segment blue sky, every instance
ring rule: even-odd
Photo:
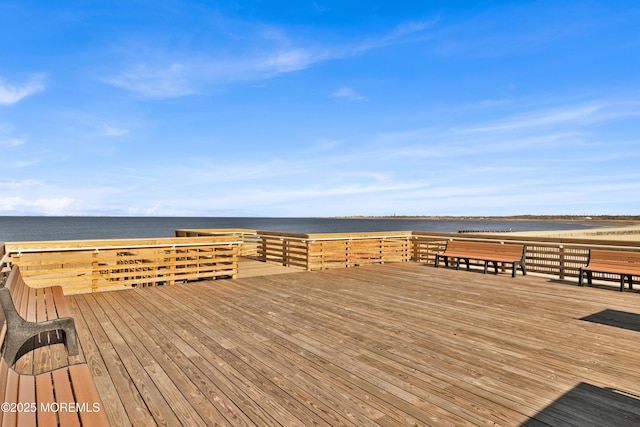
[[[0,11],[0,215],[314,216],[386,215],[640,214],[640,6],[635,1],[489,1],[222,1],[2,1]]]

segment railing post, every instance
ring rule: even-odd
[[[559,247],[559,279],[562,280],[564,279],[566,274],[565,269],[565,250],[564,245],[560,244]]]
[[[236,279],[238,274],[238,258],[240,255],[241,250],[240,249],[240,245],[235,245],[231,247],[232,251],[232,279]]]
[[[283,238],[280,239],[281,245],[281,246],[282,265],[287,267],[287,251],[286,249],[287,245],[287,241]]]
[[[176,247],[172,246],[169,251],[169,277],[168,284],[171,285],[175,285],[176,269],[177,268],[176,263],[177,265]]]
[[[417,240],[416,236],[411,235],[413,236],[409,236],[411,260],[416,261],[418,260],[418,256],[417,251],[418,253],[417,244]]]
[[[99,253],[99,249],[95,249],[95,250],[92,254],[92,268],[91,275],[92,279],[91,292],[94,293],[98,292],[99,284],[99,278],[100,274],[98,257]]]
[[[260,236],[260,242],[261,254],[259,254],[262,261],[263,262],[267,262],[267,252],[266,237],[264,236]]]

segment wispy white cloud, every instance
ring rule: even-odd
[[[404,22],[397,25],[391,30],[384,35],[368,38],[346,45],[345,52],[350,56],[360,54],[372,50],[398,44],[416,41],[416,36],[420,36],[420,39],[427,37],[426,30],[431,28],[439,21],[437,20],[428,20]]]
[[[367,98],[357,93],[353,88],[349,87],[342,87],[332,92],[330,96],[333,98],[340,98],[345,99],[351,101],[361,101]]]
[[[301,48],[294,48],[276,52],[267,56],[260,66],[266,71],[276,73],[286,73],[301,70],[306,68],[313,63],[318,62],[323,59],[321,55],[311,53],[309,50]]]
[[[20,169],[30,167],[42,163],[41,159],[37,157],[32,157],[26,160],[20,159],[14,159],[10,162],[5,163],[2,168],[13,169]]]
[[[125,135],[129,133],[129,129],[119,128],[114,126],[108,123],[104,123],[103,128],[103,132],[105,136],[121,136]]]
[[[399,24],[392,30],[380,40],[392,41],[396,41],[408,36],[420,33],[422,33],[426,30],[434,26],[438,22],[437,18],[436,20],[430,20],[414,21],[404,22]]]
[[[72,110],[57,112],[57,120],[65,124],[64,130],[76,140],[92,140],[103,137],[121,137],[129,134],[132,127],[140,126],[140,121],[134,117],[126,116],[117,110],[102,112],[80,111]]]
[[[322,62],[361,55],[367,51],[411,40],[409,36],[422,32],[431,26],[433,22],[419,21],[400,24],[386,34],[366,39],[336,43],[324,43],[320,40],[296,40],[282,28],[266,27],[262,24],[258,25],[252,37],[248,37],[236,52],[228,53],[203,49],[190,52],[178,51],[169,48],[155,47],[151,49],[148,58],[141,58],[137,55],[126,55],[131,57],[131,65],[125,65],[122,71],[112,73],[102,80],[107,83],[151,98],[167,98],[191,95],[199,92],[206,86],[272,78],[279,75],[303,70]],[[138,53],[142,50],[138,44],[133,44],[132,50]],[[247,23],[238,23],[241,27],[246,27]],[[177,56],[184,60],[176,61]]]
[[[4,198],[0,198],[0,212],[6,212],[10,213],[15,212],[22,214],[33,214],[31,213],[50,215],[59,215],[66,214],[74,201],[73,199],[65,197],[57,198],[45,198],[29,199],[21,197],[6,197]]]
[[[575,148],[573,158],[585,161],[608,161],[620,157],[637,156],[640,152],[632,142],[628,141],[628,149],[623,152],[602,151],[595,147],[611,145],[614,141],[602,142],[599,137],[599,128],[611,125],[617,121],[640,116],[640,107],[639,103],[603,99],[581,104],[564,104],[558,101],[555,106],[543,109],[533,108],[525,113],[514,115],[504,112],[500,119],[500,111],[491,115],[494,118],[475,119],[475,123],[464,126],[455,126],[444,127],[437,123],[431,127],[385,132],[371,137],[369,150],[364,150],[386,159],[407,159],[411,160],[441,158],[466,158],[477,155],[482,157],[492,154],[506,156],[510,153],[530,152],[529,159],[544,156],[556,150],[566,151]],[[624,141],[615,141],[616,147]],[[522,109],[523,105],[516,104],[516,108]]]
[[[194,93],[195,90],[189,80],[184,64],[176,63],[172,63],[167,66],[152,66],[142,63],[138,63],[130,69],[111,77],[105,79],[106,82],[118,87],[136,92],[144,96],[156,98],[167,98],[184,96]]]
[[[25,143],[25,139],[24,138],[14,137],[8,137],[4,138],[0,135],[0,147],[10,148],[13,147],[17,147],[24,144]]]
[[[468,104],[459,109],[467,109],[471,110],[478,109],[486,109],[500,107],[511,104],[515,101],[508,99],[486,99],[480,101]]]
[[[310,152],[326,152],[332,150],[337,147],[341,144],[341,140],[332,139],[320,138],[307,150]]]
[[[506,131],[524,128],[527,128],[571,122],[590,120],[594,118],[595,114],[603,110],[607,106],[600,104],[591,104],[587,105],[570,106],[563,108],[557,108],[529,113],[521,116],[511,117],[500,123],[481,127],[472,127],[465,130],[469,132],[485,132]]]
[[[168,214],[167,210],[167,206],[164,206],[160,204],[156,204],[150,207],[127,207],[127,215],[143,216],[164,215]]]
[[[14,126],[9,123],[0,123],[0,147],[5,148],[10,148],[17,147],[22,145],[26,142],[26,138],[22,136],[14,136]]]
[[[43,181],[32,179],[28,179],[24,180],[16,181],[18,180],[4,181],[0,181],[0,189],[11,190],[20,190],[20,189],[36,187],[43,185]]]
[[[24,98],[39,92],[45,88],[43,75],[37,74],[38,75],[33,75],[28,79],[26,83],[17,85],[5,83],[4,80],[0,79],[0,105],[12,105],[18,102]]]

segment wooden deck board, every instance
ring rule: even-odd
[[[637,314],[640,320],[640,293],[581,287],[531,276],[513,278],[406,263],[399,263],[347,269],[247,277],[69,297],[83,353],[92,370],[112,424],[150,425],[319,425],[370,426],[429,425],[575,426],[640,424],[640,324],[636,330],[580,320],[606,310]]]

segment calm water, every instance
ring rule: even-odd
[[[411,231],[455,232],[461,230],[500,231],[528,231],[594,228],[594,225],[577,221],[518,221],[484,220],[459,220],[359,219],[307,218],[216,217],[189,218],[185,217],[26,217],[0,216],[0,242],[13,241],[68,240],[123,238],[172,237],[175,229],[186,228],[240,228],[305,233],[340,232]]]

